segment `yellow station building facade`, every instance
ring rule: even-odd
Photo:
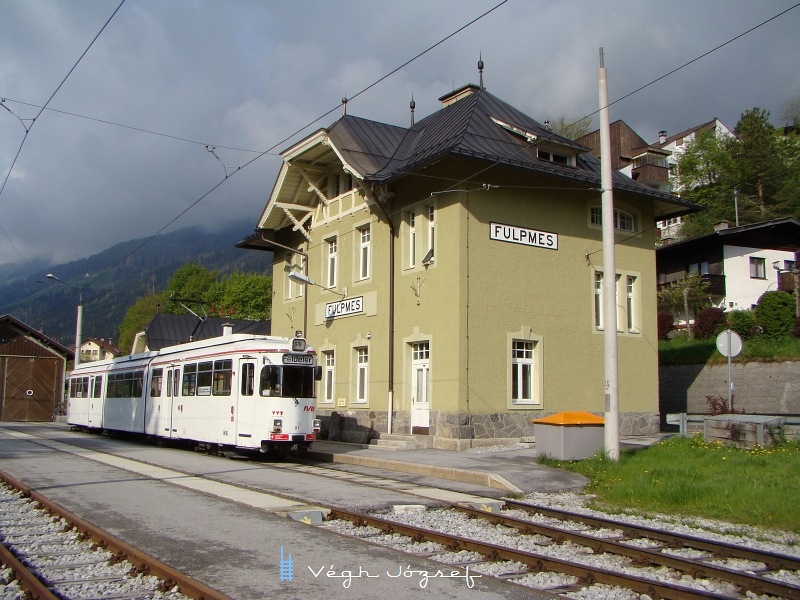
[[[427,435],[435,448],[458,449],[533,436],[532,420],[563,411],[604,412],[603,310],[600,165],[587,148],[558,135],[479,86],[467,85],[442,98],[442,109],[406,128],[346,115],[284,151],[282,168],[254,233],[238,246],[273,251],[272,333],[291,337],[300,330],[317,350],[322,371],[317,408],[332,438],[362,442],[390,434]],[[614,173],[620,434],[650,434],[659,427],[654,221],[689,212],[692,205]]]

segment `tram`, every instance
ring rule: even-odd
[[[315,382],[322,377],[316,354],[303,338],[286,338],[232,333],[232,327],[225,327],[221,336],[104,361],[81,363],[68,376],[67,423],[81,429],[128,432],[160,438],[192,441],[207,447],[240,452],[263,452],[299,453],[308,449],[320,431],[320,421],[316,417]]]

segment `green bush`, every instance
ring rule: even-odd
[[[739,310],[730,312],[727,316],[730,328],[738,334],[743,339],[749,339],[758,333],[758,327],[754,313],[750,310]]]
[[[755,311],[756,322],[761,328],[763,335],[770,338],[778,338],[786,336],[792,331],[794,325],[796,308],[794,295],[783,291],[767,291],[759,299]]]

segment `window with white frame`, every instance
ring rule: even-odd
[[[355,347],[356,361],[356,403],[366,403],[368,400],[368,383],[369,353],[367,347]]]
[[[338,244],[336,236],[326,240],[327,263],[326,284],[328,288],[335,288],[337,281]]]
[[[513,404],[530,404],[534,402],[534,362],[535,342],[528,340],[512,340],[511,373],[511,399]]]
[[[749,261],[750,265],[750,277],[754,279],[766,279],[766,259],[758,257],[750,257]]]
[[[615,208],[613,211],[614,229],[632,233],[636,232],[635,223],[635,218],[631,213]],[[602,226],[602,206],[593,206],[590,210],[590,223],[595,226]]]
[[[362,280],[369,278],[371,273],[371,230],[369,225],[367,225],[358,229],[360,243],[359,250],[359,279]]]
[[[615,278],[615,301],[618,332],[639,333],[639,317],[637,312],[639,308],[639,294],[640,294],[637,274],[618,273]],[[604,330],[604,275],[602,271],[594,271],[593,315],[594,327],[598,330]],[[623,284],[625,294],[624,299],[620,295]]]
[[[638,330],[636,316],[636,304],[635,299],[636,277],[628,275],[625,279],[626,281],[626,300],[627,322],[627,330],[630,332],[634,332]]]
[[[333,350],[322,352],[324,360],[323,387],[323,391],[321,403],[332,404],[334,397],[335,371],[335,354]]]
[[[408,267],[413,268],[416,264],[416,214],[413,210],[408,213]]]
[[[435,248],[435,210],[433,204],[428,207],[428,251],[430,254],[431,259],[433,259]]]

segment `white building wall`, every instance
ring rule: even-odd
[[[795,255],[791,252],[767,249],[762,249],[733,246],[723,246],[723,265],[726,289],[725,310],[746,310],[752,308],[764,292],[778,289],[778,272],[773,267],[773,262],[778,261],[782,269],[785,261],[793,261]],[[764,271],[765,279],[751,278],[751,258],[764,258],[765,267]]]

